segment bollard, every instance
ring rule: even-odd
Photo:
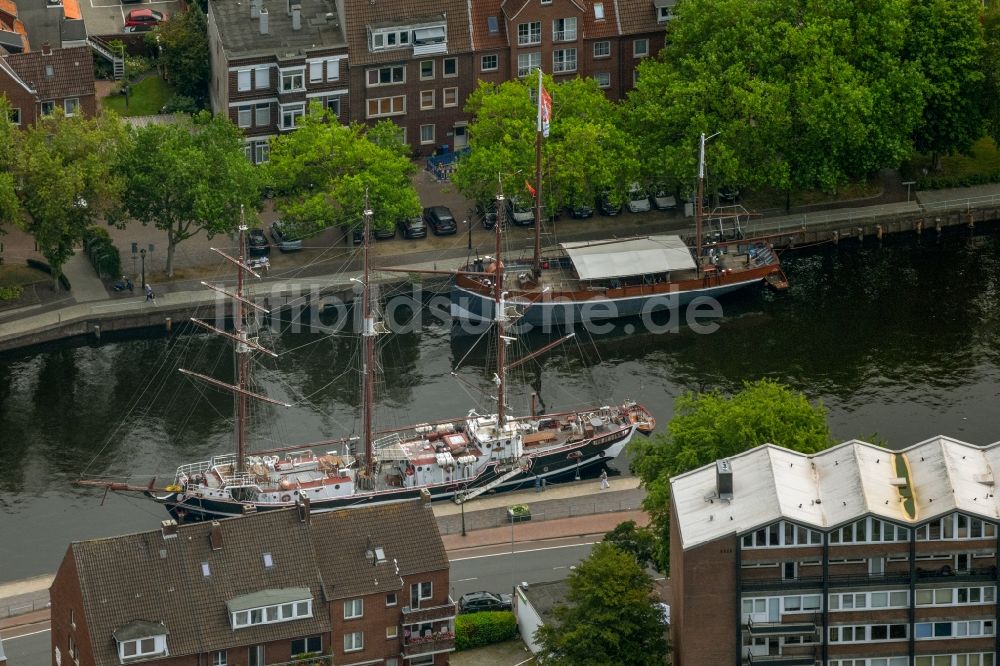
[[[917,220],[915,229],[918,236],[922,235],[923,225],[923,220]]]
[[[968,227],[970,230],[974,230],[975,226],[974,215],[970,211],[967,215],[967,223]]]
[[[170,333],[172,329],[172,318],[170,317],[166,317],[165,320],[165,329],[167,333]]]
[[[94,334],[96,339],[99,340],[101,339],[101,329],[100,325],[94,325]]]
[[[879,225],[876,225],[876,237],[880,242],[883,238],[883,228],[881,224],[877,224]]]
[[[832,233],[832,241],[835,246],[839,243],[839,231],[835,230]]]

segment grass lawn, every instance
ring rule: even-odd
[[[173,88],[160,77],[151,76],[134,85],[130,89],[128,109],[125,105],[125,96],[116,94],[103,99],[102,104],[105,109],[111,110],[121,116],[138,116],[159,114],[161,109],[173,94]]]
[[[29,267],[25,265],[4,264],[0,266],[0,288],[15,286],[22,286],[48,280],[51,281],[51,277],[47,274],[43,272]]]
[[[969,155],[955,155],[941,156],[942,168],[940,172],[928,174],[937,177],[951,177],[960,178],[983,173],[992,173],[1000,171],[1000,151],[991,137],[985,136],[974,144]],[[921,177],[924,169],[930,169],[931,161],[931,155],[914,154],[902,167],[901,171],[909,181]]]

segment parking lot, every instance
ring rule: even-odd
[[[122,3],[118,0],[80,0],[80,7],[85,21],[88,34],[92,36],[116,36],[122,34],[125,21],[125,14],[134,8],[148,8],[163,12],[170,16],[179,10],[181,4],[176,0],[143,0],[139,2]]]

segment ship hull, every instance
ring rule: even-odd
[[[502,492],[534,485],[536,479],[554,480],[575,475],[579,472],[617,457],[637,431],[636,426],[627,426],[602,436],[549,451],[528,455],[532,462],[530,469],[504,481],[492,490]],[[502,473],[496,465],[490,465],[467,485],[451,482],[370,492],[360,491],[348,496],[310,500],[311,510],[320,512],[357,506],[397,502],[418,498],[425,489],[429,492],[433,501],[453,499],[457,492],[473,491],[497,479]],[[180,522],[194,522],[235,517],[258,511],[282,509],[293,506],[295,502],[283,503],[260,503],[193,496],[185,496],[182,492],[164,495],[148,494],[151,498],[164,505],[171,516]]]

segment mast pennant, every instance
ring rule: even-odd
[[[543,137],[548,137],[550,124],[552,113],[552,101],[550,96],[544,88],[542,80],[542,72],[540,68],[538,70],[538,88],[539,92],[538,101],[538,114],[537,131],[541,132]]]

